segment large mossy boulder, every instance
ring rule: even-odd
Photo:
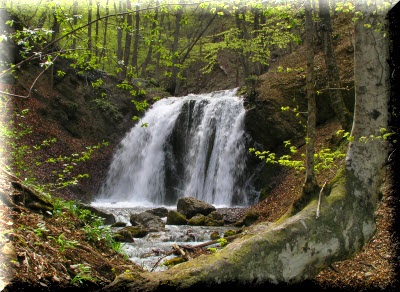
[[[123,242],[134,242],[134,238],[142,238],[146,236],[149,232],[149,231],[141,226],[128,226],[116,231],[113,235],[113,236],[116,241]]]
[[[259,217],[259,214],[253,211],[247,211],[244,216],[233,225],[236,227],[249,226],[255,223]]]
[[[200,200],[193,197],[183,197],[178,200],[177,205],[177,212],[181,213],[182,214],[188,219],[189,219],[198,214],[201,214],[205,216],[209,215],[211,212],[216,211],[216,208],[212,205],[206,202]]]
[[[208,226],[224,226],[224,220],[223,215],[216,211],[212,211],[209,215],[206,216],[205,221],[205,225]]]
[[[168,225],[187,225],[188,220],[187,219],[184,215],[176,211],[172,210],[171,209],[168,213],[166,223]]]
[[[202,214],[198,214],[194,216],[188,220],[187,225],[198,226],[224,226],[224,224],[223,215],[217,212],[218,211],[214,211],[212,212],[206,216]]]
[[[206,216],[205,216],[201,214],[197,214],[188,220],[187,224],[189,225],[196,226],[206,226]]]
[[[165,227],[165,222],[158,216],[151,213],[147,211],[143,211],[145,212],[131,214],[130,217],[130,222],[132,226],[142,226],[146,228],[150,231],[159,231],[164,229]]]

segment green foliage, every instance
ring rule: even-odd
[[[340,1],[336,3],[335,10],[337,12],[349,13],[354,11],[355,8],[354,3],[353,1],[344,1],[340,2]]]
[[[284,141],[284,146],[289,149],[291,154],[286,154],[277,158],[275,153],[268,151],[259,151],[254,148],[250,148],[249,152],[254,154],[260,159],[270,164],[276,164],[294,169],[298,172],[305,170],[304,161],[305,154],[301,154],[302,160],[296,160],[291,156],[298,151],[296,147],[292,145],[290,141]],[[344,147],[340,146],[335,149],[327,148],[323,148],[314,154],[314,169],[317,173],[323,170],[331,170],[336,169],[335,162],[344,159],[346,155]],[[390,137],[396,133],[390,132],[385,128],[380,128],[379,131],[380,135],[371,135],[368,137],[362,136],[356,141],[363,143],[369,143],[367,142],[377,141],[381,143],[387,143]],[[353,142],[354,138],[349,132],[342,130],[338,130],[336,133],[337,136],[349,142]],[[394,140],[393,143],[398,142]]]
[[[224,238],[219,238],[217,241],[221,247],[223,247],[227,245],[228,243],[228,241]]]
[[[84,178],[88,178],[90,176],[87,174],[81,174],[73,175],[73,169],[78,163],[82,163],[90,159],[94,152],[104,146],[108,146],[108,142],[103,141],[93,146],[87,146],[85,151],[78,153],[74,153],[69,156],[62,156],[49,158],[44,162],[51,164],[57,164],[62,166],[61,171],[57,170],[52,172],[57,177],[57,181],[53,183],[48,184],[49,187],[63,188],[70,185],[77,185],[79,181]]]
[[[379,131],[380,135],[374,135],[372,134],[368,136],[370,137],[362,136],[357,140],[358,142],[367,143],[373,141],[377,141],[383,143],[387,143],[391,139],[388,139],[397,133],[393,132],[389,132],[388,129],[384,128],[380,128]],[[346,139],[350,142],[354,142],[354,136],[351,136],[350,133],[343,130],[340,130],[336,132],[336,136],[341,136]],[[397,139],[390,142],[393,143],[397,143]]]
[[[110,117],[114,120],[116,121],[120,120],[124,117],[123,116],[116,105],[111,102],[107,96],[103,95],[101,96],[103,97],[94,99],[91,102],[98,108],[99,108],[103,111]]]
[[[47,1],[35,6],[23,0],[16,0],[3,4],[12,15],[18,15],[16,26],[12,20],[8,23],[18,29],[15,33],[2,38],[13,38],[20,47],[20,54],[27,60],[39,60],[43,67],[49,67],[60,56],[73,60],[72,67],[80,70],[101,69],[112,75],[124,78],[158,78],[162,75],[165,83],[172,75],[172,69],[178,69],[177,77],[184,80],[184,71],[194,63],[201,61],[206,63],[202,72],[210,72],[214,66],[218,64],[217,55],[224,50],[229,50],[238,59],[243,57],[251,63],[269,65],[270,51],[276,48],[284,48],[289,44],[301,44],[300,31],[302,23],[302,13],[294,4],[271,3],[256,1],[243,3],[239,2],[223,1],[177,4],[170,1],[147,1],[140,3],[139,28],[128,24],[126,15],[136,16],[136,11],[128,11],[123,7],[107,5],[105,1],[98,1],[98,15],[92,15],[92,23],[88,23],[89,6],[84,2],[76,2],[77,13],[73,11],[73,3]],[[145,67],[141,77],[141,71],[132,64],[124,64],[124,51],[120,57],[117,52],[122,51],[126,36],[133,33],[137,28],[141,32],[136,55],[137,63]],[[177,50],[172,51],[177,11],[181,12],[179,41]],[[140,89],[132,94],[134,96],[143,95]],[[92,26],[92,35],[88,36],[88,28]],[[66,72],[58,71],[59,76],[63,76]],[[120,76],[123,71],[127,72],[126,76]],[[261,15],[265,22],[259,22]],[[92,85],[99,86],[96,81]],[[239,27],[235,21],[240,21]],[[133,52],[129,52],[131,58]]]
[[[80,208],[76,208],[74,211],[76,216],[82,220],[85,224],[83,229],[89,242],[98,242],[103,241],[106,245],[110,246],[113,250],[119,253],[122,253],[122,244],[114,239],[112,231],[110,226],[104,224],[104,219],[94,214],[89,210]]]
[[[99,88],[100,86],[104,84],[104,80],[102,79],[97,79],[96,81],[92,82],[91,81],[91,86],[94,88]]]
[[[33,230],[35,234],[39,237],[45,236],[44,235],[49,231],[46,227],[45,223],[43,223],[41,222],[37,224],[38,227],[37,228]]]
[[[68,248],[73,248],[77,246],[78,242],[74,240],[70,240],[66,239],[64,233],[61,233],[58,237],[48,236],[46,237],[52,239],[59,247],[60,251],[63,252]]]
[[[211,248],[207,248],[209,252],[210,251],[211,253],[215,253],[219,250],[218,249],[214,247],[209,247]]]
[[[295,170],[298,173],[305,170],[305,155],[301,154],[302,160],[293,159],[293,155],[299,150],[295,146],[291,145],[291,141],[284,141],[284,147],[289,148],[290,154],[283,155],[278,158],[277,159],[276,154],[269,151],[259,151],[253,148],[248,149],[250,153],[254,153],[259,159],[264,160],[269,164],[275,164],[291,168]],[[345,151],[341,148],[333,150],[329,148],[324,148],[314,154],[314,169],[317,173],[323,170],[335,168],[335,162],[345,157]]]
[[[71,284],[79,283],[80,285],[84,284],[84,281],[98,282],[96,281],[99,281],[95,278],[91,276],[91,272],[90,267],[83,264],[78,264],[71,267],[78,270],[78,272],[71,280]]]
[[[0,149],[0,153],[9,159],[9,165],[5,166],[18,177],[24,180],[25,184],[33,186],[43,192],[78,184],[79,180],[90,177],[85,173],[73,173],[76,165],[88,161],[94,153],[102,147],[108,146],[108,142],[103,141],[93,146],[87,146],[84,151],[78,153],[74,153],[69,156],[48,157],[47,153],[57,142],[56,138],[49,138],[44,140],[38,144],[25,144],[24,140],[30,142],[28,137],[34,134],[32,126],[28,126],[23,122],[30,110],[25,109],[20,112],[15,111],[8,122],[3,121],[0,125],[0,139],[2,142]],[[47,173],[49,165],[56,165],[52,169],[51,173],[56,180],[47,183],[37,184],[37,179],[36,174],[44,168]]]
[[[53,211],[50,215],[68,220],[67,214],[71,214],[82,221],[85,226],[81,229],[85,232],[88,242],[102,242],[107,246],[108,246],[116,252],[122,253],[122,243],[114,241],[113,233],[110,226],[104,224],[104,219],[94,214],[89,210],[79,206],[76,201],[70,200],[67,201],[59,198],[54,198],[48,195],[49,200],[53,203]],[[57,238],[51,236],[47,236],[53,239],[56,244],[60,245],[60,250],[63,251],[67,248],[75,247],[78,242],[66,240],[64,235],[60,234]],[[43,223],[38,223],[38,227],[33,231],[39,236],[41,236],[48,231]]]

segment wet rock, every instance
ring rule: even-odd
[[[163,220],[159,217],[147,211],[146,211],[136,214],[131,214],[130,218],[130,222],[132,226],[136,226],[140,225],[145,227],[149,229],[149,231],[159,231],[165,228],[165,224]]]
[[[216,231],[212,232],[210,235],[210,239],[212,240],[216,240],[220,238],[220,236],[218,232]]]
[[[142,238],[146,236],[149,232],[148,230],[140,226],[128,226],[126,227],[121,229],[115,232],[113,236],[116,241],[123,242],[134,242],[134,238]]]
[[[256,222],[259,216],[259,214],[255,212],[249,211],[239,220],[234,224],[234,226],[239,227],[245,226],[249,226]]]
[[[160,207],[156,208],[148,210],[146,211],[152,214],[162,218],[167,216],[169,210],[167,208],[163,207]]]
[[[189,225],[196,226],[205,226],[206,224],[206,216],[205,216],[201,214],[197,214],[188,220],[187,224]]]
[[[184,215],[176,211],[172,210],[170,210],[167,215],[167,217],[166,224],[171,225],[187,225],[188,220],[187,219]]]
[[[205,216],[206,216],[217,209],[212,205],[206,202],[197,199],[193,197],[183,197],[178,200],[177,205],[177,212],[178,212],[184,215],[188,220],[197,214],[201,214]]]
[[[218,207],[217,212],[222,215],[225,225],[233,225],[245,215],[248,209],[249,208],[241,207],[235,207],[233,208],[219,208]]]
[[[111,227],[126,227],[127,224],[124,222],[117,222],[113,224],[112,223]]]

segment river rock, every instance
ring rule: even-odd
[[[205,216],[209,215],[211,212],[216,211],[216,208],[212,205],[206,202],[200,200],[193,197],[183,197],[178,200],[177,205],[177,212],[178,212],[184,215],[188,220],[197,214],[201,214]]]
[[[149,231],[159,231],[164,229],[165,227],[165,222],[158,216],[151,213],[147,211],[143,211],[145,212],[131,214],[130,217],[130,223],[134,226],[140,225],[145,227],[149,229]]]
[[[141,226],[128,226],[126,227],[121,229],[115,232],[113,236],[116,241],[123,242],[134,242],[134,238],[141,238],[145,237],[148,233],[148,230],[144,228]]]
[[[167,215],[166,225],[187,225],[187,218],[182,214],[176,211],[172,210],[170,210]]]
[[[165,207],[159,207],[152,209],[146,211],[148,212],[159,217],[164,218],[162,217],[167,217],[168,211],[169,210]]]

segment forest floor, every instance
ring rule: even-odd
[[[86,291],[94,291],[112,281],[117,274],[139,267],[100,242],[88,244],[82,229],[82,221],[67,215],[58,217],[41,215],[21,206],[16,206],[4,199],[0,203],[0,261],[1,265],[0,276],[0,288],[4,291],[12,291],[34,287],[43,291],[67,289],[80,287]],[[373,238],[351,259],[336,263],[320,272],[311,282],[312,287],[318,290],[365,291],[395,291],[399,287],[397,274],[399,266],[398,248],[399,244],[394,232],[396,220],[396,209],[399,200],[391,186],[390,166],[388,168],[388,175],[382,190],[383,195],[376,212],[377,229]],[[269,197],[253,207],[260,215],[259,221],[274,221],[284,214],[301,190],[302,175],[287,169],[283,171]],[[332,135],[338,127],[337,123],[330,123],[317,130],[317,148],[323,146],[332,139]],[[15,195],[16,191],[9,184],[15,178],[0,170],[0,189],[3,194]],[[332,178],[333,172],[328,171],[318,174],[319,184]],[[74,242],[72,248],[64,244]],[[6,286],[9,281],[14,283],[10,286]],[[45,226],[45,230],[41,230],[40,226]],[[61,249],[63,241],[65,249]],[[75,282],[78,286],[70,283]]]

